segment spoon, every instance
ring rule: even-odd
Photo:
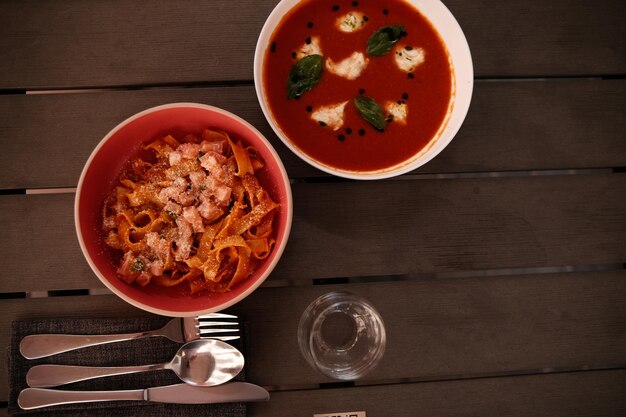
[[[119,367],[98,367],[59,365],[40,365],[34,366],[28,371],[26,379],[29,387],[51,387],[101,377],[166,369],[172,370],[182,381],[195,386],[212,386],[222,384],[234,378],[242,369],[244,365],[244,357],[236,348],[222,341],[213,339],[199,339],[182,345],[170,362],[150,365]]]

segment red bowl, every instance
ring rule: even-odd
[[[236,115],[215,107],[193,103],[174,103],[147,109],[125,120],[108,133],[95,148],[86,163],[79,180],[75,202],[75,225],[80,246],[89,265],[104,285],[121,298],[134,306],[153,313],[168,316],[193,316],[222,310],[238,302],[254,291],[270,274],[284,251],[290,231],[292,218],[292,197],[288,176],[279,156],[266,138],[250,124]],[[207,128],[225,131],[234,139],[255,147],[265,163],[265,167],[257,174],[260,182],[274,200],[280,204],[279,212],[275,219],[276,243],[271,253],[250,277],[235,286],[228,292],[194,296],[186,294],[184,290],[176,287],[162,288],[150,285],[142,287],[125,283],[116,274],[117,266],[113,260],[110,248],[105,244],[101,231],[103,201],[116,185],[122,169],[129,160],[137,156],[143,144],[169,133],[178,138],[190,133],[198,133]]]

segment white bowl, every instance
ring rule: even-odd
[[[268,105],[263,82],[263,64],[265,52],[269,46],[271,37],[275,29],[285,15],[301,1],[298,0],[282,0],[269,15],[260,33],[256,47],[254,59],[254,76],[256,93],[263,113],[274,131],[287,147],[303,160],[316,168],[336,176],[354,179],[371,180],[393,177],[412,171],[425,164],[441,152],[452,140],[460,128],[469,109],[473,88],[473,68],[470,50],[462,29],[452,14],[440,0],[403,0],[415,7],[432,25],[439,34],[446,47],[451,61],[452,75],[452,102],[446,119],[437,133],[422,150],[407,160],[390,167],[373,171],[354,171],[336,168],[317,161],[298,148],[286,135],[275,120]]]

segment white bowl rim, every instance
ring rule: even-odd
[[[304,161],[322,171],[340,177],[359,180],[373,180],[389,178],[404,174],[414,170],[427,163],[440,153],[452,140],[458,132],[468,112],[473,92],[473,66],[471,54],[467,40],[457,20],[445,5],[439,0],[402,0],[412,5],[430,22],[441,37],[448,50],[450,59],[464,64],[458,66],[453,62],[454,104],[448,119],[443,122],[444,131],[440,135],[433,138],[422,150],[405,161],[391,167],[370,171],[354,171],[333,167],[322,163],[309,156],[291,142],[276,123],[270,110],[266,103],[263,82],[263,63],[265,52],[274,29],[286,13],[302,0],[281,0],[274,8],[266,20],[258,38],[254,56],[254,81],[257,98],[266,119],[278,137],[291,151]],[[433,21],[433,16],[445,22],[446,33],[442,33],[442,27]],[[463,69],[461,74],[457,68]]]
[[[269,276],[282,256],[290,234],[293,216],[293,206],[292,193],[288,176],[282,161],[274,148],[261,132],[244,119],[226,110],[213,106],[199,103],[187,102],[175,102],[152,107],[135,114],[121,122],[110,131],[97,145],[93,150],[86,162],[81,173],[77,186],[74,204],[74,217],[75,229],[81,250],[89,266],[101,282],[111,291],[125,301],[134,306],[148,312],[169,317],[191,317],[223,310],[237,303],[249,295],[261,285]],[[222,114],[245,126],[263,142],[277,163],[285,186],[288,209],[284,237],[279,246],[273,249],[276,253],[272,261],[268,266],[262,276],[247,289],[236,297],[216,307],[207,309],[184,312],[175,310],[162,309],[146,305],[128,296],[120,291],[108,281],[96,266],[88,252],[80,230],[80,223],[79,204],[82,186],[87,172],[93,160],[108,139],[125,126],[137,119],[154,112],[173,108],[199,108]]]

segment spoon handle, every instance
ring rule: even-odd
[[[167,363],[162,364],[119,367],[91,367],[87,366],[53,365],[52,364],[32,366],[28,372],[26,378],[29,386],[39,388],[52,387],[85,380],[90,379],[110,376],[135,373],[155,370],[166,369]]]

